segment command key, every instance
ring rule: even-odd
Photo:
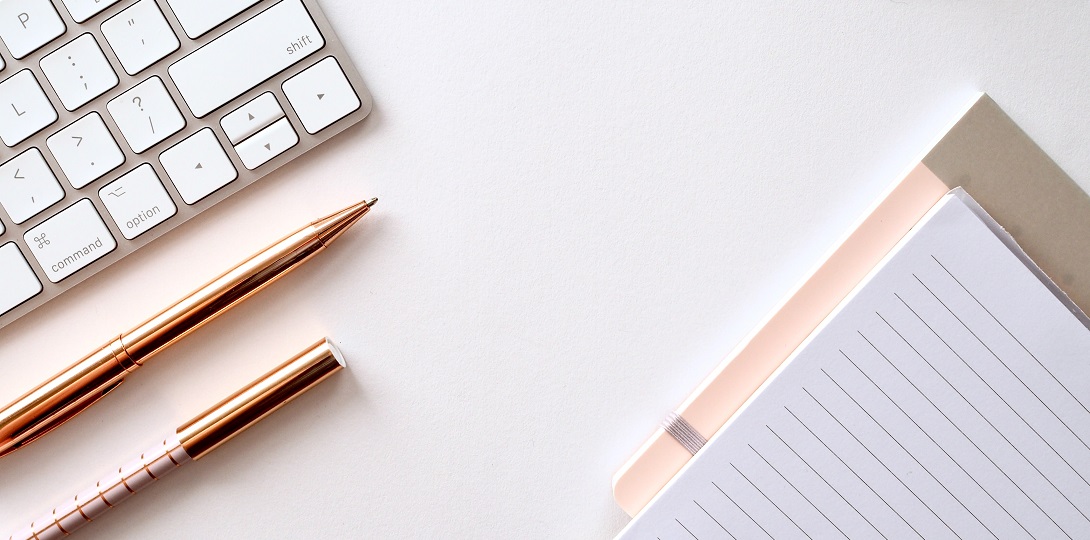
[[[23,237],[31,252],[51,282],[57,283],[113,251],[117,244],[92,202],[88,199],[82,199],[37,226],[25,232]]]

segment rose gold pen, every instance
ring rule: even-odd
[[[344,367],[344,361],[329,340],[322,340],[182,426],[153,447],[100,481],[96,485],[59,505],[51,512],[10,536],[8,540],[51,540],[65,537],[163,476],[192,460],[197,460],[261,419]]]
[[[0,457],[28,444],[80,413],[118,386],[128,374],[140,367],[151,357],[294,269],[321,251],[363,217],[378,199],[372,199],[352,206],[310,224],[253,256],[127,333],[121,335],[4,408],[0,412]]]

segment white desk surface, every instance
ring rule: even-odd
[[[629,521],[612,500],[609,478],[656,426],[838,238],[873,198],[913,161],[977,90],[985,90],[1077,181],[1090,188],[1090,131],[1087,127],[1090,5],[1019,2],[781,2],[772,8],[735,2],[364,2],[323,0],[323,6],[374,93],[376,107],[369,119],[0,332],[0,400],[6,402],[222,270],[312,218],[365,197],[381,197],[371,216],[325,254],[152,361],[111,396],[71,423],[0,462],[0,530],[14,529],[138,453],[155,439],[325,334],[344,349],[351,367],[201,461],[171,476],[79,533],[81,538],[605,538]]]

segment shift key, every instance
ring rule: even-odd
[[[50,281],[56,284],[116,249],[116,242],[90,199],[83,199],[35,227],[25,232],[23,237],[30,250]]]
[[[324,47],[324,39],[301,0],[283,0],[171,65],[168,71],[182,97],[196,117],[201,118]]]

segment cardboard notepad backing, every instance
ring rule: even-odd
[[[675,411],[705,439],[714,435],[746,400],[942,196],[954,187],[962,187],[1012,235],[1021,247],[1082,310],[1090,311],[1090,198],[988,96],[981,93],[913,168],[887,191],[840,244],[748,335]],[[659,428],[613,477],[614,498],[629,515],[635,516],[693,456],[679,441]]]

